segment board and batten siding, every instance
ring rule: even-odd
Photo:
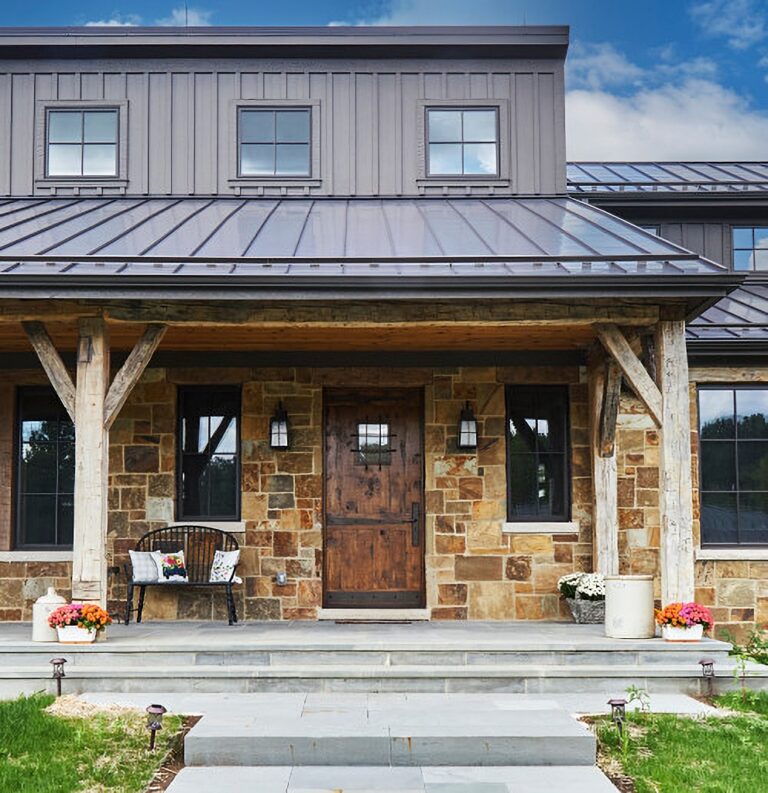
[[[730,267],[732,255],[731,230],[731,224],[719,222],[694,222],[687,221],[675,223],[665,222],[660,223],[660,236],[670,241],[720,264]]]
[[[563,64],[560,60],[522,61],[415,60],[298,62],[185,60],[151,61],[0,61],[0,195],[67,195],[73,189],[35,179],[35,114],[46,100],[99,100],[128,102],[127,183],[102,187],[103,194],[164,195],[377,195],[552,194],[565,192],[565,150]],[[238,100],[273,100],[311,100],[320,110],[320,179],[257,185],[234,177],[234,107]],[[465,102],[499,100],[506,108],[502,144],[509,149],[502,161],[509,166],[497,178],[432,182],[419,177],[425,100]],[[83,187],[80,194],[92,194],[100,188]]]

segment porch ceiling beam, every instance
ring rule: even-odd
[[[68,414],[74,423],[76,415],[76,388],[68,371],[48,334],[43,322],[37,321],[26,321],[21,324],[39,359],[42,366]]]
[[[150,324],[129,354],[123,365],[117,373],[106,395],[104,407],[104,425],[106,429],[110,429],[116,418],[150,361],[165,334],[167,327],[161,324]]]
[[[637,396],[644,404],[657,426],[661,427],[663,422],[662,399],[661,392],[633,350],[629,342],[620,329],[615,325],[599,325],[596,329],[597,334],[603,346],[620,368],[629,385]]]

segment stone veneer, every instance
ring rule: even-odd
[[[113,570],[127,562],[127,551],[144,532],[164,525],[174,517],[177,385],[234,382],[242,385],[242,512],[244,532],[237,534],[242,550],[239,572],[245,583],[236,589],[239,612],[245,619],[315,619],[322,599],[322,395],[324,386],[425,386],[426,587],[433,619],[570,619],[556,592],[556,579],[566,572],[592,569],[591,490],[585,373],[576,368],[471,368],[451,369],[287,369],[147,370],[111,431],[108,547],[110,572],[110,606],[121,614],[125,595],[125,576]],[[505,533],[504,383],[568,384],[571,398],[572,512],[579,529],[562,533]],[[658,595],[659,547],[659,435],[639,402],[626,392],[621,400],[617,440],[620,572],[656,574]],[[755,622],[768,623],[768,561],[700,561],[696,563],[697,599],[713,608],[718,625],[743,635]],[[52,585],[68,596],[70,569],[68,562],[0,562],[0,620],[30,619],[32,601]],[[222,594],[152,588],[146,597],[146,618],[185,619],[226,618]],[[458,413],[466,400],[473,402],[481,427],[477,454],[459,453],[454,445]],[[280,399],[291,415],[292,448],[284,453],[271,450],[266,442],[269,418]],[[15,373],[14,383],[41,383],[40,373]],[[694,532],[698,541],[698,492],[694,492]],[[282,570],[288,574],[288,585],[278,587],[273,578]],[[692,466],[696,483],[696,433],[694,429]],[[696,403],[694,386],[691,390],[694,428]]]

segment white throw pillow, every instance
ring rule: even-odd
[[[232,574],[239,560],[240,550],[226,551],[216,550],[214,556],[209,579],[210,582],[229,582],[232,577]],[[233,581],[238,582],[237,577]]]
[[[156,582],[158,579],[158,567],[155,558],[161,554],[157,551],[145,552],[129,550],[132,568],[133,582]]]
[[[159,552],[153,558],[156,565],[158,582],[165,583],[188,582],[188,576],[185,564],[184,553],[182,549],[176,552]]]

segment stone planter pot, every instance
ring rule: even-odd
[[[649,575],[640,576],[605,576],[606,592],[605,633],[608,638],[631,639],[653,638],[655,634],[653,591],[653,577]]]
[[[576,623],[581,624],[599,624],[604,622],[605,618],[605,600],[594,601],[577,598],[566,598],[566,600]]]
[[[662,626],[662,636],[665,641],[674,642],[700,642],[703,636],[703,625],[700,624],[688,627],[680,627],[665,625]]]
[[[71,626],[57,627],[58,641],[64,644],[89,644],[95,641],[96,635],[96,631],[88,630],[75,625],[69,625]]]

